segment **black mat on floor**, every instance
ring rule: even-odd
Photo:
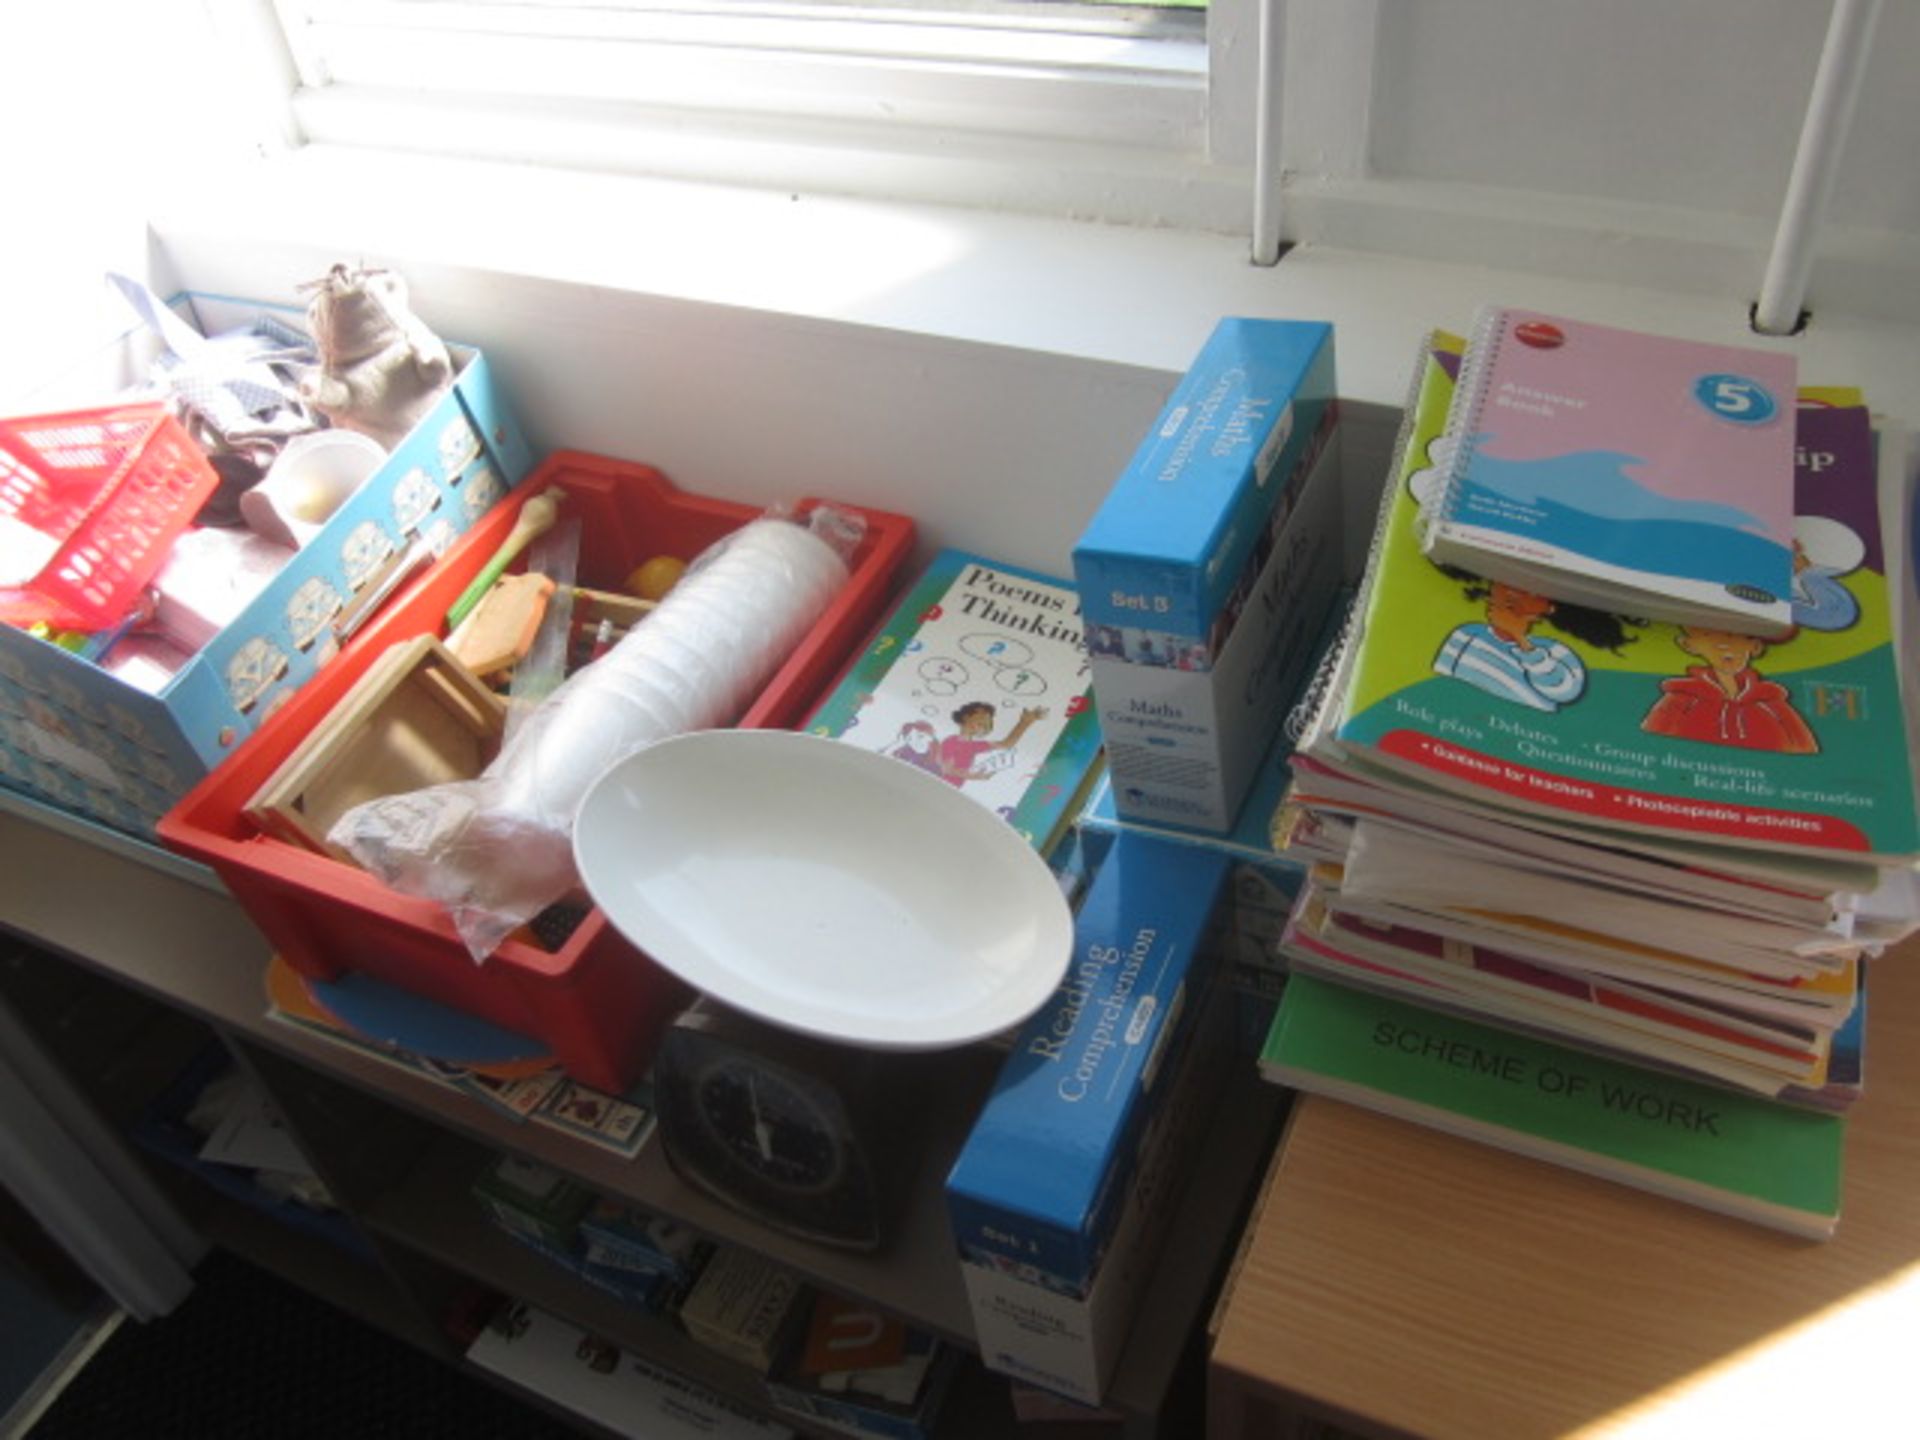
[[[479,1381],[220,1251],[199,1266],[195,1291],[171,1315],[148,1324],[122,1323],[29,1432],[28,1440],[116,1440],[128,1437],[193,1437],[197,1440],[257,1437],[261,1440],[356,1440],[361,1437],[431,1440],[577,1440],[577,1432]]]

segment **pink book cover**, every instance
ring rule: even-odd
[[[1433,520],[1466,545],[1688,601],[1759,612],[1782,605],[1791,587],[1796,363],[1792,354],[1668,337],[1518,309],[1489,307],[1476,324],[1447,432],[1453,451]]]

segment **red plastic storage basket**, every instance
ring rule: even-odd
[[[0,619],[20,626],[43,620],[62,628],[109,629],[122,618],[165,561],[170,546],[218,484],[218,476],[201,450],[161,404],[143,404],[0,420],[0,517],[46,539],[54,548],[34,576],[0,588]]]
[[[349,971],[366,973],[548,1043],[569,1075],[615,1093],[630,1085],[650,1059],[653,1037],[687,999],[685,988],[629,946],[596,907],[555,953],[515,935],[477,965],[440,905],[395,892],[359,868],[261,834],[242,813],[252,796],[389,645],[425,633],[441,633],[444,614],[507,536],[519,508],[498,505],[225,761],[161,819],[157,833],[168,846],[211,866],[283,958],[300,973],[327,980]],[[579,584],[611,591],[643,559],[664,553],[688,559],[761,513],[755,507],[684,493],[650,467],[574,452],[556,452],[515,491],[527,497],[557,483],[569,496],[561,514],[580,518]],[[867,522],[849,583],[737,723],[747,728],[796,726],[883,614],[914,541],[914,522],[903,516],[847,506]]]

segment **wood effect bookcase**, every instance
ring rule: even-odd
[[[1866,1093],[1848,1114],[1840,1227],[1830,1242],[1808,1241],[1318,1096],[1302,1096],[1294,1107],[1213,1323],[1207,1432],[1212,1440],[1300,1440],[1417,1435],[1446,1440],[1709,1436],[1908,1435],[1918,1433],[1909,1384],[1914,1336],[1920,1333],[1920,938],[1868,962]]]
[[[424,1078],[266,1018],[266,943],[207,871],[138,843],[105,837],[33,802],[0,792],[0,926],[33,949],[8,967],[0,995],[107,1119],[125,1126],[212,1039],[263,1085],[336,1201],[362,1260],[321,1238],[293,1229],[157,1158],[146,1168],[210,1240],[489,1383],[506,1383],[466,1362],[445,1323],[459,1296],[479,1285],[527,1300],[769,1415],[759,1377],[690,1340],[670,1323],[628,1308],[520,1247],[489,1224],[467,1188],[491,1156],[508,1151],[556,1167],[592,1187],[781,1261],[815,1284],[864,1299],[973,1350],[968,1304],[945,1220],[940,1184],[999,1062],[984,1047],[957,1066],[955,1084],[929,1101],[925,1143],[898,1239],[877,1257],[844,1253],[787,1239],[682,1185],[652,1141],[631,1161],[552,1130],[508,1122],[490,1108]],[[1215,1115],[1137,1318],[1107,1406],[1124,1415],[1127,1440],[1182,1440],[1198,1431],[1204,1386],[1203,1322],[1278,1129],[1285,1097],[1252,1078],[1252,1066]],[[940,1421],[939,1440],[1045,1433],[1016,1430],[1005,1380],[970,1362]],[[802,1435],[831,1434],[795,1416],[776,1417]]]

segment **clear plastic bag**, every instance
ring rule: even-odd
[[[479,777],[371,801],[344,814],[328,836],[391,888],[443,903],[476,961],[486,958],[509,933],[578,886],[571,846],[574,815],[592,782],[625,757],[674,734],[724,726],[739,716],[845,585],[865,521],[850,513],[819,506],[799,523],[776,511],[755,520],[702,553],[657,608],[598,660],[574,673],[516,726],[499,755]]]

